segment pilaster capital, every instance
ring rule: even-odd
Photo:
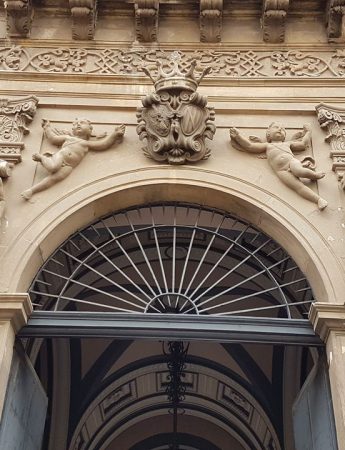
[[[0,323],[6,322],[10,322],[13,329],[16,334],[26,323],[28,319],[32,312],[32,306],[30,298],[27,293],[18,293],[14,294],[4,293],[0,293]]]
[[[325,343],[327,340],[331,331],[341,332],[345,335],[345,304],[334,304],[317,302],[312,304],[310,310],[309,315],[309,319],[313,326],[315,331]]]

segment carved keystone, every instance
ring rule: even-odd
[[[335,39],[343,41],[345,36],[344,30],[345,26],[344,20],[345,12],[345,0],[328,0],[326,12],[326,17],[327,33],[329,40]]]
[[[69,0],[71,10],[72,18],[72,35],[73,39],[88,40],[92,40],[94,37],[97,15],[97,0]]]
[[[28,37],[30,34],[33,14],[33,10],[31,0],[4,0],[4,7],[6,12],[7,28],[7,33],[9,37]]]
[[[159,0],[135,0],[135,22],[136,40],[140,42],[153,42],[157,41],[158,29]]]
[[[27,126],[33,119],[36,109],[39,100],[34,96],[29,96],[25,98],[13,100],[6,99],[6,98],[0,99],[0,158],[11,163],[17,163],[21,161],[21,151],[24,149],[23,136],[29,133]]]
[[[332,169],[336,174],[341,188],[345,190],[345,115],[345,109],[342,109],[324,104],[320,103],[316,108],[318,118],[321,128],[325,128],[328,134],[325,139],[331,146],[330,156],[333,160]]]
[[[288,10],[289,6],[289,0],[263,0],[263,10],[261,22],[262,22],[263,34],[263,38],[265,42],[276,43],[284,42],[285,36],[285,24]]]
[[[200,0],[200,38],[201,42],[221,42],[222,18],[223,4],[223,0]]]

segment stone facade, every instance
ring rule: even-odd
[[[344,161],[334,151],[327,127],[320,127],[320,104],[327,105],[331,111],[345,110],[345,56],[340,19],[344,6],[339,2],[312,1],[307,9],[302,1],[226,1],[174,2],[143,1],[127,2],[93,1],[77,2],[71,0],[62,4],[42,1],[37,7],[29,1],[18,2],[8,1],[0,16],[0,78],[1,82],[0,131],[6,126],[2,107],[8,101],[21,105],[26,98],[38,99],[37,109],[25,125],[30,132],[21,134],[18,162],[11,170],[11,177],[1,175],[0,208],[5,199],[0,228],[0,310],[5,346],[0,355],[0,404],[5,395],[14,336],[30,314],[30,305],[23,306],[19,322],[13,327],[12,315],[28,289],[41,265],[73,232],[108,214],[134,205],[166,201],[190,202],[231,212],[249,221],[274,239],[292,256],[310,283],[317,303],[310,318],[326,344],[339,450],[345,450],[345,387],[342,379],[345,357],[342,345],[345,331],[343,320],[334,325],[334,314],[343,314],[345,283],[345,195],[342,183]],[[138,135],[136,111],[143,97],[153,93],[153,87],[142,68],[155,70],[157,61],[168,71],[173,52],[178,52],[184,74],[194,59],[199,75],[208,66],[212,71],[199,83],[198,92],[208,98],[208,106],[214,108],[216,131],[212,141],[208,141],[209,157],[192,164],[174,165],[145,158]],[[319,208],[279,181],[271,165],[255,155],[239,151],[231,143],[228,130],[234,126],[245,136],[256,135],[256,143],[265,141],[267,128],[273,122],[283,123],[289,137],[297,135],[307,123],[313,139],[300,158],[307,156],[325,176],[316,181],[303,180],[314,194],[328,202],[328,207]],[[56,150],[41,128],[42,120],[48,120],[58,139],[76,119],[84,117],[93,123],[93,134],[111,136],[114,126],[125,125],[126,131],[123,140],[105,151],[92,152],[73,170],[73,174],[26,200],[20,194],[42,181],[47,174],[34,155],[52,153]],[[64,170],[72,163],[63,161]]]

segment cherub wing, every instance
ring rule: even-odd
[[[306,128],[293,134],[292,138],[291,139],[292,142],[297,141],[302,141],[307,132]],[[312,150],[312,141],[310,137],[309,139],[305,140],[304,143],[305,147],[304,150],[310,151]],[[303,150],[299,150],[302,151],[304,151]]]
[[[50,129],[53,134],[57,136],[64,136],[62,135],[72,136],[72,135],[71,131],[67,130],[65,130],[54,128],[52,128]]]

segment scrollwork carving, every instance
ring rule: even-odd
[[[167,72],[158,64],[158,72],[155,77],[150,70],[142,68],[150,77],[154,83],[156,92],[147,96],[142,100],[143,108],[138,108],[137,115],[138,123],[137,132],[141,140],[146,139],[147,144],[143,149],[146,156],[159,162],[167,162],[174,165],[189,162],[194,162],[206,159],[210,156],[210,149],[206,147],[205,138],[212,139],[216,129],[214,123],[215,113],[213,108],[207,107],[207,98],[196,92],[199,83],[203,77],[210,71],[210,67],[205,69],[197,80],[194,73],[196,62],[192,61],[188,70],[183,72],[179,68],[180,55],[176,53],[172,55],[173,67]]]
[[[136,37],[137,41],[142,42],[153,42],[157,41],[158,29],[159,4],[159,0],[135,0],[135,23]]]
[[[4,5],[6,13],[7,27],[7,33],[9,37],[27,37],[30,35],[33,13],[32,3],[31,0],[5,0]]]
[[[7,98],[0,99],[0,158],[10,162],[17,163],[21,161],[21,151],[24,149],[23,136],[29,133],[28,125],[33,119],[36,109],[39,100],[34,96],[30,96],[25,98],[13,100],[5,99]]]
[[[200,38],[201,42],[221,42],[222,18],[223,4],[223,0],[200,0]]]
[[[327,131],[327,135],[324,140],[329,143],[331,147],[330,156],[333,162],[332,166],[332,170],[336,173],[340,188],[345,190],[345,110],[327,105],[323,104],[319,104],[316,109],[320,126]]]
[[[72,35],[73,39],[88,40],[92,40],[94,37],[97,15],[97,0],[69,0],[71,10],[72,20]]]
[[[285,26],[287,14],[289,6],[289,0],[264,0],[263,9],[262,19],[261,19],[263,31],[263,38],[265,42],[269,42],[274,43],[284,42],[285,36]]]

